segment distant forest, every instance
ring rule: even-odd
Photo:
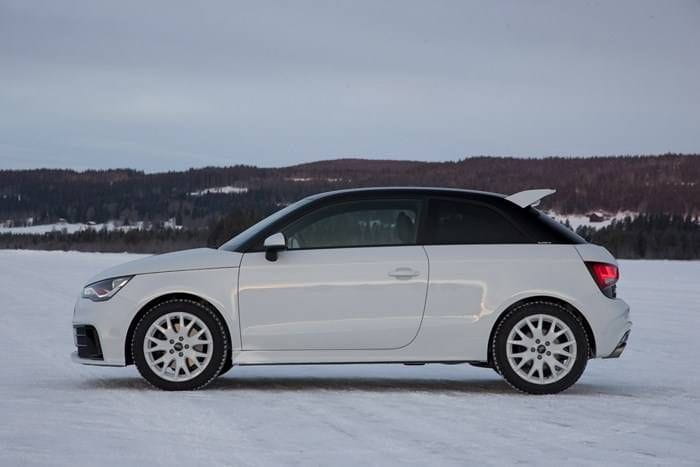
[[[577,229],[577,233],[592,243],[603,245],[618,258],[639,259],[700,259],[700,225],[696,217],[662,214],[642,214],[633,219],[628,217],[621,221],[613,221],[609,226],[598,229],[582,226]]]
[[[0,170],[0,222],[10,220],[20,225],[31,217],[35,224],[53,223],[62,218],[70,222],[102,222],[110,220],[159,222],[175,217],[179,224],[191,229],[206,226],[232,212],[244,212],[256,218],[309,194],[341,188],[371,186],[443,186],[482,190],[508,194],[531,188],[555,188],[559,193],[546,199],[542,206],[562,214],[585,213],[593,209],[615,212],[622,211],[685,214],[700,214],[700,155],[668,155],[656,156],[522,159],[518,158],[476,157],[454,162],[423,162],[346,159],[318,162],[282,168],[260,168],[251,166],[211,167],[177,172],[147,173],[131,170],[83,171],[43,169],[37,170]],[[245,193],[191,195],[203,189],[231,186],[248,189]]]
[[[74,234],[18,235],[0,234],[0,248],[72,249],[98,251],[162,252],[193,246],[217,246],[249,225],[285,205],[309,194],[343,188],[371,186],[443,186],[483,190],[508,194],[530,188],[556,188],[557,194],[545,199],[541,208],[563,214],[585,214],[595,210],[611,212],[630,211],[644,214],[628,223],[617,222],[601,230],[582,229],[581,234],[608,247],[622,257],[700,257],[696,217],[700,215],[700,155],[667,154],[658,156],[524,159],[520,158],[474,157],[454,162],[428,162],[346,159],[317,162],[281,168],[261,168],[252,166],[210,167],[176,172],[148,173],[127,169],[78,171],[49,169],[27,170],[0,170],[0,225],[17,226],[54,223],[64,219],[67,223],[116,221],[128,225],[139,221],[153,227],[147,231],[111,232],[87,231]],[[161,229],[172,218],[181,230]]]
[[[0,249],[27,249],[146,253],[161,253],[190,248],[205,247],[217,247],[230,238],[230,234],[218,229],[182,230],[165,229],[150,231],[104,231],[89,230],[68,234],[57,231],[39,235],[0,234]],[[612,222],[609,226],[599,229],[582,226],[575,231],[587,240],[605,246],[618,258],[635,259],[700,259],[700,224],[695,217],[664,214],[642,214],[637,217]]]

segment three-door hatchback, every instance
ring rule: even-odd
[[[590,358],[620,357],[631,329],[628,304],[616,297],[617,263],[607,249],[591,244],[533,207],[554,190],[529,190],[509,196],[474,191],[432,188],[372,188],[331,192],[311,196],[282,209],[234,237],[218,249],[205,248],[147,257],[103,271],[86,284],[74,308],[75,361],[86,364],[116,366],[135,364],[144,379],[165,390],[199,389],[235,365],[365,363],[464,363],[493,368],[518,390],[536,394],[557,393],[577,382]]]

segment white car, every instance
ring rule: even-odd
[[[120,366],[135,364],[143,377],[158,388],[169,390],[199,389],[235,365],[364,363],[464,363],[493,368],[518,390],[538,394],[561,392],[577,381],[590,358],[620,357],[631,329],[628,305],[615,293],[618,271],[615,258],[604,248],[588,243],[532,206],[555,190],[529,190],[509,196],[474,191],[432,188],[372,188],[330,192],[311,196],[282,209],[234,237],[218,249],[197,249],[148,257],[102,271],[85,286],[74,308],[75,362],[93,365]]]

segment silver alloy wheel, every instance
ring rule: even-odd
[[[507,359],[513,370],[523,379],[533,384],[548,384],[558,381],[569,373],[574,365],[577,353],[576,341],[573,333],[569,326],[559,319],[547,314],[535,314],[522,319],[513,327],[507,338]]]
[[[191,380],[200,374],[208,365],[212,359],[213,349],[212,333],[203,321],[194,315],[186,312],[172,312],[159,317],[147,330],[143,345],[144,354],[149,368],[160,377],[169,381],[179,382]]]

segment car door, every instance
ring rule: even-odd
[[[418,332],[424,309],[428,280],[428,264],[426,252],[416,241],[424,203],[418,199],[372,199],[331,203],[312,211],[281,229],[288,247],[279,253],[276,261],[267,261],[264,252],[245,253],[240,267],[239,286],[239,305],[243,348],[248,350],[391,349],[408,345]]]

